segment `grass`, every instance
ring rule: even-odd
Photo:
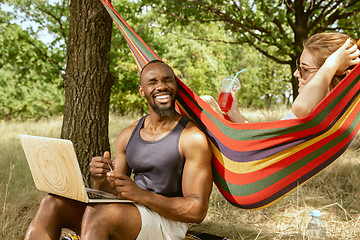
[[[61,119],[54,119],[40,122],[0,122],[0,152],[2,153],[0,156],[0,191],[5,194],[0,195],[0,236],[4,239],[23,239],[24,234],[28,225],[34,214],[39,200],[44,194],[38,191],[35,187],[23,152],[18,138],[18,134],[33,134],[47,136],[59,137],[61,126]]]
[[[303,239],[306,224],[310,221],[310,210],[319,208],[323,213],[322,217],[327,227],[327,233],[330,239],[360,239],[360,145],[359,136],[350,147],[340,158],[318,175],[283,198],[275,204],[266,208],[258,210],[244,210],[234,207],[226,201],[215,187],[211,196],[211,201],[207,218],[200,224],[190,225],[190,230],[201,231],[226,236],[233,239]],[[35,187],[18,138],[18,134],[30,134],[53,137],[60,137],[62,118],[56,118],[37,122],[0,122],[0,183],[0,238],[5,239],[23,239],[26,229],[32,218],[44,193],[38,191]],[[286,109],[280,109],[276,111],[245,111],[244,114],[252,121],[262,121],[275,120],[286,114]],[[110,144],[113,149],[117,134],[121,129],[135,120],[135,118],[111,116],[110,121]]]

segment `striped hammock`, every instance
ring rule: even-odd
[[[297,119],[257,123],[233,123],[225,120],[216,114],[208,104],[203,101],[182,82],[178,79],[179,85],[178,96],[176,103],[178,111],[192,119],[207,135],[211,143],[213,154],[212,164],[214,181],[222,195],[232,204],[243,209],[256,209],[269,206],[317,174],[334,161],[347,149],[359,130],[360,126],[360,81],[360,64],[358,64],[341,82],[308,116]],[[145,64],[154,59],[160,59],[120,16],[108,0],[101,0],[109,13],[123,34],[136,61],[139,72]]]

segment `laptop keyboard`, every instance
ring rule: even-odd
[[[106,196],[99,194],[88,192],[88,197],[91,199],[117,199],[116,196],[112,197],[113,196]]]
[[[118,197],[110,193],[105,192],[93,189],[86,188],[87,190],[88,197],[91,199],[118,199]]]

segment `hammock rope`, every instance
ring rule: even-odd
[[[178,78],[179,87],[176,105],[178,111],[192,119],[207,135],[211,143],[213,154],[212,164],[214,181],[222,195],[232,204],[243,209],[257,209],[271,205],[320,172],[339,157],[349,146],[355,137],[360,127],[360,64],[358,64],[308,116],[302,118],[286,120],[256,123],[232,123],[222,118],[206,103],[201,99]],[[139,71],[151,60],[160,59],[141,38],[134,31],[115,10],[108,0],[101,0],[107,10],[123,34],[134,57]]]

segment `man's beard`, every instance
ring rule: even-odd
[[[171,116],[175,111],[175,101],[173,101],[169,107],[160,107],[152,102],[150,102],[150,105],[151,107],[157,115],[158,114],[160,117],[165,118]]]
[[[152,101],[150,100],[154,100],[149,98],[151,98],[150,96],[146,96],[147,99],[150,106],[154,111],[157,114],[161,117],[164,118],[171,116],[175,111],[175,100],[172,101],[170,106],[168,107],[163,107],[159,106]]]

